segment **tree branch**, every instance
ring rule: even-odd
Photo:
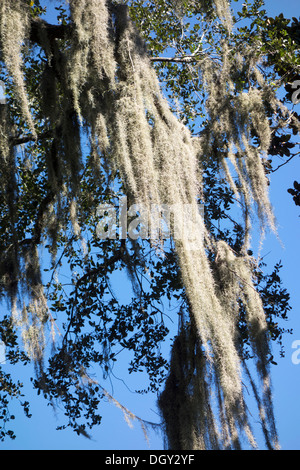
[[[42,47],[43,47],[42,35],[46,34],[49,41],[52,42],[57,39],[63,39],[69,36],[71,30],[71,26],[66,24],[56,25],[50,24],[44,20],[40,18],[32,19],[31,23],[30,40],[35,43]]]
[[[55,193],[51,190],[50,189],[44,198],[41,202],[39,208],[36,218],[34,229],[34,235],[33,233],[32,243],[38,246],[41,242],[42,231],[44,227],[44,221],[45,215],[47,212],[51,203],[54,201],[55,197]]]
[[[25,144],[31,142],[35,142],[38,140],[47,139],[53,137],[53,132],[52,130],[48,130],[43,133],[39,134],[37,139],[31,134],[24,135],[23,137],[10,137],[10,139],[12,146],[16,146]]]
[[[192,56],[186,56],[184,57],[150,57],[150,61],[153,62],[157,62],[176,63],[188,63],[197,62],[198,60],[196,57]]]
[[[281,164],[276,168],[271,170],[271,173],[273,173],[280,169],[282,167],[289,163],[294,157],[300,154],[300,152],[298,152],[294,154],[283,163]]]

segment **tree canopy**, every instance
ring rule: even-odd
[[[128,373],[145,372],[148,378],[141,392],[156,393],[167,445],[171,449],[240,449],[245,441],[253,448],[257,447],[247,396],[250,389],[256,403],[267,449],[279,447],[273,408],[270,365],[274,361],[271,342],[281,343],[289,306],[289,296],[280,279],[280,262],[269,272],[252,245],[252,237],[258,229],[261,239],[268,230],[276,232],[276,223],[269,197],[269,174],[279,169],[275,156],[285,157],[285,163],[297,155],[292,137],[299,133],[299,117],[293,108],[295,84],[299,70],[299,22],[281,17],[269,18],[261,0],[246,1],[238,13],[232,12],[227,0],[195,1],[131,0],[127,2],[96,0],[56,1],[57,23],[46,22],[47,2],[36,0],[0,0],[1,77],[6,93],[5,104],[0,104],[0,229],[1,233],[0,290],[3,312],[0,323],[0,337],[5,343],[9,361],[35,364],[34,388],[53,404],[59,401],[64,407],[66,420],[59,428],[72,427],[77,433],[86,435],[101,422],[101,401],[108,396],[130,418],[135,415],[107,392],[105,383],[121,353],[129,354]],[[30,416],[29,402],[20,400],[22,386],[1,369],[0,407],[3,422],[0,439],[15,435],[8,428],[10,399],[18,396],[26,414]],[[162,353],[162,344],[171,340],[171,360]],[[299,183],[289,190],[299,204]],[[121,283],[128,285],[127,297],[122,299]]]

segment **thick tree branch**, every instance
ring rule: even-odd
[[[32,20],[31,27],[30,40],[43,48],[44,45],[41,37],[46,35],[51,45],[54,41],[58,39],[65,39],[70,35],[72,27],[70,24],[53,25],[39,18],[37,18]],[[194,54],[189,56],[177,57],[150,57],[151,62],[179,63],[194,63],[198,61],[198,59]]]
[[[28,134],[21,137],[12,136],[10,139],[11,145],[14,146],[22,145],[31,142],[35,142],[38,140],[48,139],[52,137],[53,137],[54,132],[52,130],[48,130],[43,133],[39,134],[38,133],[37,140],[32,134]]]
[[[57,39],[65,39],[69,35],[71,30],[71,26],[63,24],[57,25],[50,24],[44,20],[38,18],[34,18],[36,19],[32,19],[31,26],[30,36],[30,40],[40,46],[43,47],[42,35],[46,35],[50,43]]]

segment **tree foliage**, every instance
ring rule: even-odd
[[[0,326],[0,338],[6,343],[10,361],[32,361],[35,366],[34,388],[53,404],[59,400],[64,406],[66,420],[59,428],[71,427],[79,434],[85,434],[101,421],[101,402],[108,394],[104,385],[121,353],[128,355],[128,373],[146,372],[149,381],[138,392],[156,392],[169,448],[241,448],[243,434],[255,446],[240,368],[255,396],[267,448],[278,446],[272,405],[269,369],[274,360],[269,341],[281,342],[286,331],[279,321],[287,318],[290,297],[281,284],[279,262],[269,274],[261,261],[254,258],[251,243],[251,221],[257,216],[261,232],[276,228],[268,196],[268,173],[274,171],[274,156],[291,157],[291,135],[299,132],[298,114],[289,109],[290,95],[280,100],[277,92],[288,74],[291,81],[298,66],[297,22],[267,16],[261,0],[246,2],[236,17],[231,15],[226,1],[131,1],[127,5],[99,0],[57,2],[57,25],[44,21],[46,6],[39,1],[2,1],[0,26],[1,78],[5,84],[6,104],[1,106],[0,141],[1,167],[0,219],[1,241],[1,295],[12,315],[5,315]],[[194,254],[183,240],[141,239],[99,238],[99,226],[108,219],[98,206],[108,204],[120,210],[123,196],[131,203],[165,205],[205,203],[204,219],[197,214],[197,249]],[[14,435],[7,429],[9,396],[20,396],[20,384],[13,384],[9,376],[1,373],[1,409],[5,418],[1,438]],[[162,345],[175,334],[170,363],[162,352]],[[256,365],[262,392],[249,372],[251,359]],[[26,352],[19,352],[16,331],[20,331]],[[121,283],[129,287],[126,300],[119,293]],[[111,396],[129,418],[135,416]],[[48,338],[53,338],[53,349],[46,348]],[[213,390],[218,400],[214,406],[211,401]],[[28,402],[22,402],[25,412],[29,414]],[[178,332],[171,326],[178,321]],[[97,378],[90,373],[97,369]]]

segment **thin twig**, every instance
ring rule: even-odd
[[[298,153],[293,154],[290,158],[283,163],[279,165],[276,169],[272,170],[271,169],[271,173],[273,173],[277,171],[279,169],[284,166],[288,163],[296,156],[300,154],[300,152],[296,152]]]

